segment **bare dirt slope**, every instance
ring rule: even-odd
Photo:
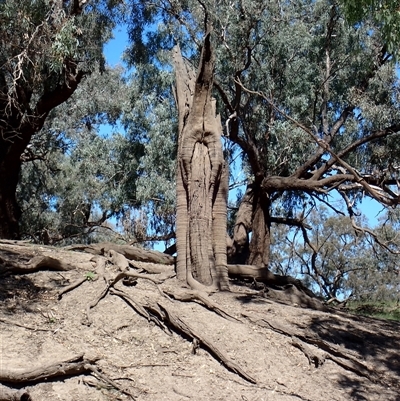
[[[124,259],[116,259],[121,253],[103,256],[2,242],[0,250],[0,399],[63,400],[223,400],[313,400],[400,400],[400,324],[352,316],[335,310],[321,311],[303,308],[299,305],[271,300],[266,291],[256,291],[233,282],[230,291],[208,296],[179,288],[174,278],[168,278],[168,267],[159,265],[159,273],[149,275],[143,262],[133,262],[128,273],[123,267]],[[60,294],[69,284],[81,282],[74,290]],[[129,277],[138,274],[152,277],[152,281],[145,278]],[[157,271],[157,264],[148,264],[153,272]],[[112,281],[118,274],[123,277],[117,281]],[[23,273],[21,267],[29,268]]]

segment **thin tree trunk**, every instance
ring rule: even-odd
[[[228,251],[228,262],[232,264],[245,264],[248,262],[249,254],[249,243],[250,237],[249,237],[252,227],[253,205],[253,185],[248,185],[245,193],[240,203],[239,208],[236,214],[234,230],[233,231],[232,245]]]
[[[252,234],[250,244],[250,252],[248,260],[248,264],[261,267],[268,266],[270,257],[270,246],[271,242],[270,237],[271,234],[270,229],[271,222],[270,221],[270,202],[267,196],[260,189],[259,191],[255,191],[253,201],[253,211]]]
[[[21,169],[21,156],[30,140],[31,136],[29,133],[21,133],[20,135],[16,135],[7,140],[2,136],[0,140],[0,229],[0,239],[20,239],[19,224],[19,220],[21,216],[21,211],[16,199],[16,192]]]

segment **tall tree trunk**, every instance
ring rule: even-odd
[[[211,95],[213,84],[214,57],[210,39],[210,33],[206,33],[197,77],[185,64],[178,46],[174,50],[174,61],[176,73],[176,98],[179,114],[178,164],[177,173],[177,276],[179,280],[185,281],[193,288],[215,287],[219,289],[228,289],[226,242],[227,196],[228,188],[226,167],[224,163],[221,140],[222,127],[220,117],[216,115],[215,102]]]
[[[19,179],[21,168],[21,156],[29,142],[31,138],[30,133],[26,132],[20,133],[6,140],[2,132],[0,132],[1,137],[0,140],[0,239],[20,239],[19,224],[19,220],[21,215],[21,211],[16,199],[16,191]]]

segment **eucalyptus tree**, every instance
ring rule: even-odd
[[[75,1],[69,0],[21,0],[5,0],[0,3],[0,175],[0,238],[18,238],[20,234],[18,224],[21,212],[15,196],[22,162],[21,157],[34,136],[40,131],[52,109],[66,101],[74,92],[86,75],[98,68],[103,68],[104,62],[102,51],[103,44],[109,39],[120,2],[112,0]]]
[[[107,69],[102,72],[94,72],[83,80],[72,96],[64,103],[51,111],[42,128],[34,137],[22,156],[22,168],[21,177],[17,191],[17,198],[22,210],[20,225],[21,237],[47,243],[58,243],[62,241],[94,241],[100,234],[99,227],[104,227],[102,236],[112,238],[119,237],[132,240],[124,227],[130,210],[138,205],[136,187],[139,159],[143,153],[143,147],[138,143],[132,143],[120,132],[122,128],[119,123],[124,112],[128,112],[130,104],[128,84],[123,77],[124,72],[122,68]],[[113,225],[108,222],[112,217]]]
[[[400,13],[398,1],[394,0],[360,0],[356,1],[350,0],[340,0],[341,4],[343,4],[346,18],[350,24],[361,24],[366,20],[371,19],[375,21],[377,27],[381,32],[384,40],[387,44],[390,51],[398,58],[398,46],[400,39]]]
[[[354,230],[353,223],[349,217],[330,212],[323,205],[309,215],[309,221],[313,229],[303,237],[300,229],[275,230],[272,242],[271,263],[271,268],[281,274],[288,274],[302,277],[304,282],[320,296],[329,301],[345,300],[349,297],[354,300],[396,300],[400,282],[399,270],[397,266],[399,241],[397,231],[398,218],[393,218],[393,213],[386,214],[374,232],[379,234],[381,246],[377,245],[368,232],[358,233]],[[366,226],[365,216],[358,216],[357,224]]]
[[[140,144],[143,153],[139,160],[137,171],[136,192],[137,201],[140,203],[142,212],[146,215],[147,220],[146,241],[163,241],[168,246],[175,237],[175,185],[176,143],[178,131],[177,113],[172,93],[173,75],[172,71],[159,68],[151,62],[147,63],[143,62],[136,64],[130,79],[129,91],[130,97],[129,108],[124,114],[122,122],[124,127],[126,140],[131,144]],[[166,65],[161,53],[158,59],[158,65]]]
[[[206,23],[213,26],[212,38],[216,59],[213,83],[225,137],[239,148],[250,170],[245,195],[239,207],[230,254],[230,261],[241,261],[260,266],[268,266],[272,223],[302,226],[307,210],[319,201],[330,203],[329,194],[335,191],[342,197],[351,215],[361,195],[371,196],[386,206],[398,204],[396,185],[398,172],[398,151],[400,120],[398,97],[398,81],[393,60],[373,20],[356,27],[349,26],[342,17],[342,10],[337,3],[323,0],[295,2],[223,1],[217,3],[210,1],[179,1],[167,0],[154,3],[142,10],[144,24],[134,24],[132,31],[137,37],[141,33],[142,45],[148,44],[149,59],[158,37],[163,39],[157,43],[171,49],[178,42],[186,59],[194,65],[198,64]],[[158,24],[158,33],[141,31],[152,15]],[[131,54],[137,55],[140,48],[135,41]]]

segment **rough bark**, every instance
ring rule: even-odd
[[[176,101],[178,106],[179,116],[178,163],[177,174],[177,276],[179,280],[186,281],[192,288],[200,288],[204,286],[228,289],[228,280],[226,254],[226,227],[227,175],[222,151],[221,136],[222,128],[219,115],[216,115],[215,102],[211,95],[213,83],[214,56],[208,31],[205,38],[197,76],[186,66],[178,46],[174,50],[174,61],[176,73]]]
[[[257,182],[249,184],[241,202],[236,217],[231,247],[228,244],[228,261],[232,264],[248,264],[260,267],[265,267],[269,265],[270,247],[270,231],[271,221],[269,196],[261,190]]]
[[[246,264],[249,256],[249,234],[251,231],[252,218],[253,202],[253,185],[248,185],[245,193],[240,203],[240,205],[236,215],[235,224],[233,232],[232,244],[228,250],[228,262],[234,264]]]
[[[252,235],[249,247],[249,253],[248,264],[262,267],[264,266],[268,266],[270,254],[270,227],[271,223],[270,218],[270,201],[268,195],[260,191],[255,191],[253,199],[253,212],[252,231]]]
[[[98,357],[92,358],[86,358],[82,353],[69,359],[55,362],[50,364],[28,369],[20,369],[2,368],[0,372],[0,381],[3,383],[23,383],[36,382],[53,378],[54,377],[72,375],[76,375],[89,370],[88,366],[92,365],[99,359]]]

